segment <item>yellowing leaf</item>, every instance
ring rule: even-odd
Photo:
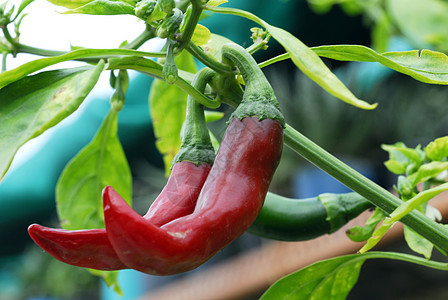
[[[200,46],[207,44],[211,37],[211,33],[210,30],[206,27],[200,24],[197,24],[192,37],[191,40],[193,42],[197,45]]]
[[[210,38],[206,44],[202,45],[202,47],[207,54],[213,57],[217,60],[220,61],[222,56],[221,50],[223,45],[233,42],[227,38],[220,35],[215,34],[211,34]]]
[[[228,2],[227,0],[211,0],[207,2],[207,5],[211,6],[215,6],[215,7]]]

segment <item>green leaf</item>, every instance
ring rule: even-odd
[[[302,72],[317,83],[329,93],[343,101],[360,108],[367,109],[374,109],[377,104],[370,104],[357,98],[330,70],[314,52],[293,35],[282,29],[265,23],[265,27],[273,37],[275,39],[282,45],[289,54],[291,59]]]
[[[414,173],[408,176],[409,181],[415,186],[418,183],[427,181],[435,177],[441,173],[446,170],[448,170],[448,162],[442,162],[435,161],[428,163],[424,164]]]
[[[394,224],[413,210],[418,209],[425,203],[437,195],[444,191],[448,190],[448,183],[446,183],[421,192],[408,201],[404,202],[393,211],[390,216],[385,218],[383,222],[374,232],[371,238],[367,242],[359,251],[361,253],[368,251],[374,247],[381,239],[392,226]],[[434,225],[439,227],[443,225],[436,223],[435,222]]]
[[[117,112],[111,109],[93,140],[74,157],[67,165],[61,175],[57,184],[56,193],[57,210],[62,227],[69,230],[82,229],[104,228],[104,221],[102,201],[102,190],[107,184],[113,187],[130,205],[132,197],[132,176],[123,150],[117,136]]]
[[[64,12],[64,13],[68,14],[77,13],[81,14],[102,15],[119,15],[124,14],[135,15],[134,6],[130,4],[125,1],[119,0],[94,0],[80,7]]]
[[[397,175],[404,174],[406,171],[406,164],[400,162],[396,160],[389,160],[384,163],[387,169],[391,172]]]
[[[428,158],[434,161],[440,161],[445,160],[448,155],[448,136],[438,138],[432,142],[431,142],[426,146],[424,150]]]
[[[375,212],[371,215],[364,226],[354,226],[347,230],[346,234],[352,241],[359,242],[365,241],[371,237],[376,227],[379,223],[385,216],[385,215],[381,209],[377,208],[376,208]]]
[[[269,300],[274,299],[278,300],[287,299],[333,299],[331,300],[345,299],[357,280],[363,263],[366,260],[358,255],[357,257],[349,256],[335,258],[315,263],[301,270],[281,279],[272,285],[262,296],[259,300]]]
[[[65,7],[70,9],[74,9],[82,6],[95,0],[47,0],[51,3],[56,5]]]
[[[6,9],[6,5],[7,6],[9,0],[5,0],[5,1],[0,2],[0,9],[3,13]]]
[[[212,122],[218,121],[219,120],[223,118],[225,114],[223,112],[215,111],[204,110],[205,119],[207,123]]]
[[[421,158],[420,154],[421,152],[420,147],[414,148],[416,149],[410,148],[409,148],[403,144],[397,144],[393,145],[382,145],[382,149],[389,152],[397,151],[404,155],[407,158],[412,162],[417,163],[417,164],[421,163]]]
[[[368,259],[391,259],[403,261],[425,266],[440,270],[448,270],[448,264],[431,261],[418,257],[402,253],[386,252],[371,252],[363,254],[355,254],[337,257],[317,262],[285,277],[275,283],[262,295],[261,300],[306,299],[321,299],[344,300],[356,282],[363,264]]]
[[[448,17],[448,4],[446,1],[434,0],[427,0],[423,1],[417,0],[389,0],[385,2],[389,14],[402,33],[414,44],[416,48],[424,48],[433,45],[431,48],[437,48],[444,52],[448,50]]]
[[[120,271],[104,271],[92,269],[89,269],[89,272],[94,275],[97,276],[101,277],[109,288],[111,288],[121,297],[123,296],[123,292],[120,286],[118,278],[119,272]]]
[[[161,8],[159,4],[159,2],[157,2],[157,3],[154,10],[146,21],[146,24],[163,19],[166,15],[166,11],[165,13]]]
[[[432,251],[434,247],[432,243],[427,240],[407,226],[404,226],[404,236],[407,243],[410,248],[411,249],[415,252],[421,254],[427,259],[431,259]]]
[[[420,162],[420,156],[415,157],[414,153],[415,149],[408,148],[404,143],[396,143],[392,145],[384,145],[386,144],[381,145],[381,148],[389,153],[389,160],[385,162],[385,166],[393,173],[398,175],[406,173],[407,168],[411,161],[409,157],[417,159],[417,157]]]
[[[319,56],[342,61],[371,62],[377,62],[387,67],[396,71],[410,76],[415,79],[425,83],[438,84],[448,84],[448,58],[444,53],[428,50],[424,50],[420,51],[416,50],[396,52],[388,52],[380,54],[369,48],[364,46],[352,45],[334,45],[328,46],[313,47],[313,51]]]
[[[298,39],[290,33],[280,28],[273,26],[256,16],[248,12],[239,9],[219,7],[209,7],[207,4],[206,8],[212,11],[221,13],[232,14],[247,18],[257,23],[265,28],[271,35],[275,39],[283,46],[296,66],[306,75],[317,83],[329,93],[345,102],[363,109],[374,109],[377,105],[368,103],[359,99],[335,76],[314,51],[309,48]]]
[[[170,172],[171,164],[174,157],[177,153],[181,145],[180,133],[183,122],[185,119],[186,110],[187,94],[175,85],[170,85],[161,80],[155,79],[152,84],[149,99],[151,118],[153,122],[154,131],[156,139],[156,145],[163,158],[167,176]],[[176,64],[179,69],[190,72],[196,72],[196,67],[192,56],[184,50],[176,59]]]
[[[196,45],[201,46],[207,44],[211,37],[211,33],[209,29],[206,27],[200,24],[197,24],[195,29],[191,38],[191,41],[195,43]]]
[[[23,0],[20,5],[18,10],[17,15],[18,15],[30,4],[35,0]]]
[[[75,111],[89,93],[96,83],[104,67],[104,63],[100,63],[95,68],[89,67],[44,72],[24,78],[7,86],[0,90],[0,145],[0,179],[4,176],[17,150],[27,141],[38,136],[49,128],[55,125]]]
[[[381,12],[373,26],[371,33],[372,39],[372,47],[381,53],[386,51],[388,47],[387,47],[391,36],[392,30],[392,25],[389,17],[382,11]]]
[[[324,14],[329,12],[333,6],[334,4],[339,3],[339,0],[308,0],[308,3],[311,9],[318,14]]]
[[[78,49],[59,56],[42,58],[23,64],[16,68],[11,70],[0,73],[0,88],[1,88],[30,74],[52,65],[63,62],[73,60],[84,58],[94,57],[117,56],[125,56],[130,55],[138,57],[145,56],[153,56],[154,54],[149,52],[145,52],[128,49],[90,49],[84,48],[82,49]],[[100,65],[105,65],[102,61]]]
[[[406,173],[408,175],[416,172],[421,165],[424,154],[422,150],[420,145],[415,148],[411,148],[407,147],[404,143],[398,143],[391,145],[381,145],[381,148],[389,153],[389,160],[385,162],[385,166],[393,173],[398,175]]]
[[[214,134],[210,131],[209,130],[210,138],[210,139],[212,143],[213,149],[214,147],[215,155],[218,151],[220,146],[220,143]]]

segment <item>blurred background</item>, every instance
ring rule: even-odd
[[[8,174],[0,184],[0,300],[29,299],[147,299],[165,289],[166,299],[201,299],[176,292],[176,283],[186,282],[200,290],[205,279],[199,275],[224,266],[245,254],[259,251],[273,243],[246,233],[200,268],[182,275],[163,277],[151,276],[128,270],[120,271],[120,282],[125,296],[119,297],[97,278],[82,269],[66,265],[52,258],[35,245],[27,235],[27,225],[38,222],[48,226],[59,227],[55,210],[54,187],[64,166],[93,136],[108,108],[111,91],[107,78],[103,78],[78,111],[58,125],[25,145],[19,152]],[[275,91],[288,123],[321,146],[384,187],[390,189],[396,180],[382,165],[388,157],[379,146],[401,141],[410,146],[424,145],[435,138],[448,134],[446,87],[424,84],[374,63],[346,63],[324,60],[358,98],[379,104],[375,111],[361,111],[334,98],[302,74],[287,60],[265,68],[265,72]],[[448,1],[428,0],[423,7],[418,1],[399,0],[379,1],[343,1],[344,5],[331,5],[342,1],[293,0],[230,0],[232,6],[250,11],[272,24],[290,31],[309,46],[337,44],[356,44],[371,47],[379,52],[426,48],[446,52],[448,45]],[[21,42],[33,46],[66,51],[71,45],[98,48],[117,47],[124,40],[131,40],[143,30],[144,24],[129,16],[108,16],[60,15],[61,9],[42,0],[36,0],[27,9],[22,25]],[[154,199],[166,182],[162,159],[155,146],[147,100],[152,78],[131,72],[131,82],[125,106],[119,117],[119,134],[134,175],[134,208],[143,213],[148,208],[148,199]],[[448,299],[446,286],[447,274],[397,262],[367,262],[358,282],[348,299]],[[300,198],[312,197],[324,192],[344,192],[348,190],[286,148],[271,189],[283,195]],[[242,45],[251,45],[250,29],[255,24],[233,16],[211,15],[200,23]],[[265,282],[245,288],[239,295],[215,294],[211,299],[257,299],[269,284]],[[256,53],[256,59],[262,61],[285,51],[271,39],[269,51]],[[384,249],[409,252],[400,238],[389,242]],[[8,68],[13,68],[35,57],[19,54],[16,59],[8,59]],[[224,120],[210,124],[211,130],[220,138],[224,132]],[[143,50],[156,50],[163,44],[159,39],[144,44]],[[303,252],[290,255],[307,255]],[[224,112],[231,113],[226,106]]]

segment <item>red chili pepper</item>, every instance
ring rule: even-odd
[[[158,275],[170,275],[194,269],[209,259],[220,250],[247,230],[257,216],[263,204],[271,179],[279,161],[282,148],[282,125],[278,121],[267,119],[261,121],[256,118],[247,117],[241,120],[233,119],[229,125],[214,163],[201,192],[195,210],[192,214],[179,218],[160,227],[154,226],[137,213],[110,187],[106,187],[103,196],[106,229],[110,240],[118,256],[127,266],[146,273]]]
[[[194,269],[203,263],[247,230],[257,216],[263,204],[269,185],[280,159],[283,142],[283,120],[278,108],[278,103],[269,84],[251,56],[241,47],[235,45],[223,48],[224,57],[234,62],[243,74],[246,84],[246,90],[242,103],[232,118],[224,136],[213,166],[200,193],[194,212],[159,227],[153,225],[138,214],[110,187],[106,187],[103,193],[105,223],[108,236],[118,256],[127,266],[146,273],[158,275],[170,275]]]
[[[31,224],[28,229],[29,234],[37,245],[57,259],[71,265],[102,270],[116,270],[128,268],[118,257],[110,243],[105,229],[69,230],[50,228],[36,224]],[[211,166],[207,164],[197,166],[193,163],[185,161],[174,165],[173,170],[166,186],[150,208],[144,217],[147,222],[150,222],[156,226],[160,226],[177,218],[192,213],[201,188],[209,171]]]
[[[184,126],[181,149],[175,159],[171,174],[165,187],[149,209],[143,218],[155,226],[160,226],[178,218],[193,212],[201,189],[210,170],[214,155],[214,151],[206,127],[202,108],[198,109],[192,108],[190,103],[190,107]],[[71,265],[102,270],[116,270],[129,268],[120,259],[110,243],[105,229],[69,230],[50,228],[35,224],[31,224],[28,229],[31,238],[43,249],[57,259]],[[197,77],[211,76],[210,72],[201,72]],[[200,82],[197,87],[200,90],[204,90],[206,83]],[[189,102],[195,104],[192,98]]]

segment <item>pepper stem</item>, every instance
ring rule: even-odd
[[[203,163],[212,164],[214,160],[215,154],[211,141],[209,132],[206,123],[204,113],[204,107],[191,96],[188,96],[186,118],[183,124],[181,134],[181,146],[179,151],[173,160],[173,165],[178,162],[185,161],[190,161],[198,165]],[[204,68],[197,73],[192,82],[192,85],[203,94],[207,84],[216,73],[210,69]]]
[[[240,119],[247,117],[257,117],[261,120],[266,118],[278,120],[284,125],[284,118],[280,111],[277,99],[271,86],[255,60],[243,47],[233,43],[231,44],[227,44],[222,47],[222,55],[224,61],[229,61],[235,65],[242,75],[245,82],[245,90],[241,103],[231,117],[232,118],[236,117]]]

